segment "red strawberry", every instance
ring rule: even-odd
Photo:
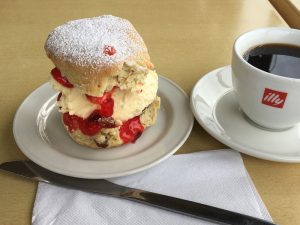
[[[111,56],[115,54],[116,53],[116,49],[112,46],[106,45],[104,47],[103,53],[106,55]]]
[[[141,135],[144,129],[143,125],[141,124],[139,116],[137,116],[123,123],[119,130],[120,132],[120,136],[124,143],[128,143],[129,142],[134,143]]]
[[[63,114],[63,120],[64,124],[68,127],[68,129],[71,133],[78,129],[79,127],[79,123],[84,120],[82,118],[75,115],[71,115],[67,112]]]
[[[62,76],[62,75],[59,69],[55,67],[55,68],[51,70],[51,73],[54,79],[59,83],[65,87],[69,88],[73,88],[74,86],[70,83],[66,77]]]

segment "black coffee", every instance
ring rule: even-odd
[[[247,51],[243,56],[246,61],[255,67],[267,72],[277,75],[282,76],[300,79],[300,47],[298,46],[282,44],[267,44],[259,46],[254,48]]]

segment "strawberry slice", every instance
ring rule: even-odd
[[[113,88],[111,91],[107,92],[104,93],[102,97],[98,97],[92,96],[86,94],[87,99],[92,103],[100,105],[100,109],[99,112],[102,117],[108,117],[112,116],[113,112],[114,104],[114,100],[112,99],[112,95],[113,91],[117,88]]]
[[[99,122],[95,121],[90,121],[86,119],[87,120],[82,120],[79,124],[79,128],[82,133],[89,136],[92,136],[98,133],[101,129],[102,128]]]
[[[64,124],[68,127],[68,129],[71,133],[75,131],[79,128],[79,123],[83,120],[82,118],[75,115],[71,115],[67,112],[63,114],[63,120]]]
[[[106,45],[104,47],[103,53],[106,55],[111,56],[115,54],[116,53],[116,49],[112,46]]]
[[[134,143],[141,135],[144,130],[144,128],[140,121],[140,117],[138,116],[135,117],[123,123],[119,130],[120,132],[120,136],[124,143],[130,143],[128,142]]]
[[[63,77],[60,71],[56,66],[55,68],[51,70],[51,73],[54,79],[63,86],[68,88],[72,88],[74,87],[68,80],[64,75]]]

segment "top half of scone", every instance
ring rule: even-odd
[[[104,92],[109,90],[111,83],[120,81],[133,73],[144,73],[153,68],[148,52],[147,48],[141,37],[128,20],[112,16],[101,16],[92,18],[75,20],[64,24],[54,29],[49,35],[45,45],[45,49],[48,56],[59,69],[64,76],[77,88],[83,92],[93,96],[101,96]]]

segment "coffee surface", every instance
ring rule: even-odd
[[[261,45],[251,49],[246,52],[243,56],[246,61],[255,67],[262,70],[276,75],[300,79],[300,46],[291,45],[283,44],[264,44],[266,45]]]

